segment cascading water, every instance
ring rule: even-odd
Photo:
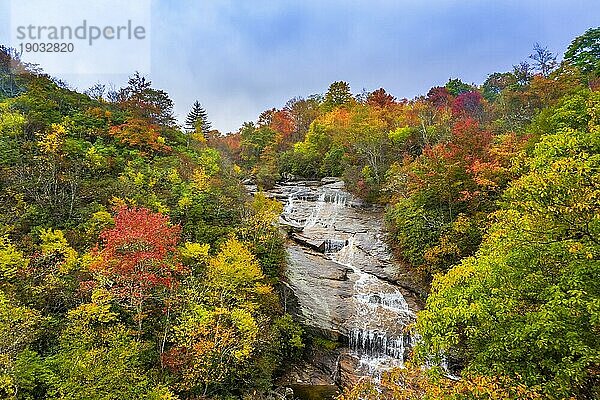
[[[394,367],[401,367],[404,361],[405,353],[411,346],[411,336],[403,332],[403,328],[414,319],[414,314],[410,309],[404,297],[398,290],[382,291],[391,287],[381,284],[380,280],[371,274],[363,272],[355,263],[355,238],[353,235],[340,251],[332,254],[332,259],[351,268],[358,278],[354,285],[355,293],[353,297],[356,309],[355,315],[349,327],[349,347],[359,358],[359,366],[362,370],[378,379],[382,371]]]
[[[347,301],[352,301],[350,318],[344,323],[350,350],[359,361],[357,374],[366,374],[378,378],[382,371],[394,367],[402,366],[407,351],[412,345],[410,336],[403,330],[416,317],[398,288],[365,271],[369,258],[369,249],[376,240],[378,247],[385,246],[379,235],[365,228],[360,232],[348,228],[356,217],[350,206],[353,197],[343,190],[343,184],[321,186],[310,189],[317,192],[303,199],[296,194],[301,192],[306,197],[306,191],[300,191],[288,193],[282,218],[291,223],[300,231],[303,238],[310,238],[327,259],[346,267],[351,272],[352,296]]]
[[[346,206],[349,197],[347,193],[336,190],[324,190],[319,196],[312,211],[303,228],[305,230],[314,228],[318,225],[324,228],[328,228],[332,226],[335,221],[334,218],[336,214],[336,209]]]

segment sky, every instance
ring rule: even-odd
[[[573,39],[589,28],[600,26],[600,1],[504,0],[434,0],[304,1],[140,0],[147,1],[149,46],[141,56],[123,49],[96,56],[96,61],[111,60],[115,66],[136,68],[135,60],[145,61],[141,70],[152,80],[153,86],[167,91],[174,101],[177,118],[182,122],[195,99],[204,106],[214,127],[223,132],[236,131],[244,121],[254,121],[262,110],[274,107],[281,108],[289,98],[326,92],[330,83],[337,80],[347,81],[355,93],[374,90],[381,87],[398,98],[410,98],[427,92],[430,87],[444,84],[450,78],[459,78],[468,83],[482,83],[490,73],[511,70],[512,66],[527,58],[536,42],[561,55]],[[128,71],[109,70],[112,73],[100,73],[83,64],[78,70],[55,74],[77,89],[84,90],[96,82],[111,83],[117,87],[126,83]],[[31,5],[30,16],[44,17],[49,13],[34,5],[34,0],[12,0]],[[45,4],[52,4],[58,16],[70,13],[61,3],[68,0],[45,0]],[[109,16],[122,17],[132,10],[123,10],[114,5],[101,11]],[[0,28],[0,42],[5,44],[12,33],[4,22]],[[5,6],[0,12],[0,20],[12,18],[5,4],[11,0],[0,0]],[[86,9],[86,0],[78,0],[79,8]],[[97,1],[89,5],[99,7]]]

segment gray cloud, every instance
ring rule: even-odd
[[[433,85],[443,84],[449,77],[459,77],[468,82],[482,82],[489,73],[508,70],[529,55],[534,42],[539,42],[562,54],[571,40],[588,28],[597,25],[600,6],[598,1],[449,1],[275,1],[176,1],[154,0],[152,12],[152,79],[155,85],[169,92],[176,104],[176,111],[182,119],[196,98],[206,107],[214,126],[222,131],[234,131],[246,120],[254,120],[263,109],[281,106],[291,97],[325,91],[332,81],[342,79],[348,81],[355,92],[383,87],[397,97],[411,97],[425,92]],[[64,77],[83,89],[97,80],[111,80],[118,84],[125,82],[126,76],[81,76]]]

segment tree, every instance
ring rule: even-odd
[[[343,81],[336,81],[331,84],[326,94],[325,93],[324,104],[326,110],[331,110],[336,107],[344,105],[350,103],[353,99],[349,84]]]
[[[534,61],[534,66],[539,73],[546,77],[556,68],[558,64],[556,60],[557,56],[553,53],[548,50],[547,47],[542,47],[539,43],[535,43],[533,50],[535,52],[528,57]]]
[[[263,273],[272,279],[276,280],[282,268],[285,264],[285,254],[283,244],[283,239],[277,227],[276,223],[282,211],[282,205],[278,201],[268,198],[260,193],[256,193],[253,197],[252,201],[244,207],[242,222],[237,234],[241,240],[249,244],[254,253],[257,257],[261,266]]]
[[[585,73],[593,74],[598,77],[600,74],[600,27],[588,29],[583,35],[579,36],[572,41],[564,55],[565,62],[575,66]]]
[[[454,116],[465,118],[470,118],[478,120],[482,119],[484,115],[483,98],[481,94],[477,91],[476,91],[462,93],[457,96],[452,104],[452,112]]]
[[[104,230],[100,236],[102,247],[95,248],[94,255],[96,259],[90,268],[99,278],[100,283],[105,283],[117,300],[125,307],[135,311],[139,330],[141,333],[144,306],[151,297],[164,298],[164,293],[173,290],[178,284],[178,276],[185,271],[176,258],[176,246],[179,240],[180,226],[169,226],[169,218],[144,208],[129,208],[123,207],[118,210],[114,220],[114,227]]]
[[[24,388],[24,382],[20,378],[19,367],[20,358],[28,352],[28,347],[41,336],[43,318],[37,311],[24,307],[17,306],[11,303],[4,293],[0,290],[0,395],[2,398],[17,399],[17,394],[20,395]]]
[[[319,115],[320,98],[316,96],[311,96],[306,99],[300,98],[293,98],[287,102],[284,108],[287,111],[294,122],[293,124],[296,130],[292,139],[297,142],[304,139],[304,135],[308,132],[310,125]]]
[[[496,144],[491,132],[481,128],[475,120],[468,118],[455,123],[450,140],[424,149],[422,155],[399,168],[398,176],[390,176],[390,180],[399,180],[401,188],[388,212],[391,230],[404,257],[409,263],[426,273],[425,278],[430,278],[433,274],[446,271],[462,258],[472,255],[478,248],[486,222],[486,214],[492,210],[499,193],[510,178],[510,159],[522,143],[510,135],[498,138]]]
[[[586,130],[561,129],[542,138],[529,158],[525,158],[518,167],[526,173],[511,184],[503,198],[504,207],[492,216],[493,222],[477,256],[465,259],[446,274],[436,277],[424,312],[419,315],[418,330],[422,334],[425,353],[430,355],[443,354],[464,364],[465,372],[489,376],[506,375],[530,387],[539,386],[548,398],[596,398],[600,393],[599,377],[600,353],[600,284],[597,279],[600,269],[598,257],[600,253],[600,182],[597,177],[600,164],[600,126],[593,119]],[[597,94],[588,104],[587,114],[598,115],[599,103]]]
[[[433,87],[428,91],[426,99],[436,107],[439,108],[448,107],[452,104],[453,98],[448,89],[445,87],[436,86],[438,87]]]
[[[389,106],[395,104],[396,98],[385,91],[385,89],[381,88],[368,94],[367,99],[367,104],[384,108]]]
[[[135,118],[140,118],[147,119],[150,124],[156,124],[164,126],[170,126],[174,124],[175,119],[173,115],[173,102],[165,91],[152,88],[152,83],[144,77],[137,71],[134,75],[129,78],[127,86],[119,90],[116,96],[118,103]]]
[[[458,78],[454,79],[450,79],[446,84],[445,87],[452,96],[457,96],[463,93],[469,92],[474,90],[473,86],[465,83]]]
[[[261,126],[257,126],[250,122],[246,122],[240,129],[241,141],[241,156],[243,160],[248,161],[250,165],[254,165],[260,157],[263,151],[269,146],[273,145],[277,142],[279,134],[268,125]]]
[[[261,323],[259,311],[262,307],[272,307],[274,296],[271,287],[263,282],[264,276],[256,259],[244,245],[232,237],[220,247],[220,251],[206,263],[203,274],[193,278],[184,293],[186,301],[183,309],[173,329],[173,339],[174,345],[164,356],[164,363],[181,377],[177,385],[181,391],[191,394],[207,395],[214,391],[231,389],[223,384],[236,382],[234,387],[239,388],[242,378],[252,364],[252,358],[256,356],[260,346],[261,336],[267,333]],[[255,369],[249,371],[253,374],[258,373]]]
[[[60,338],[56,353],[47,359],[48,368],[47,375],[49,398],[90,399],[94,400],[107,399],[115,400],[120,399],[132,400],[141,398],[156,399],[172,399],[172,393],[160,385],[147,368],[144,357],[149,351],[148,343],[140,342],[127,327],[118,321],[118,314],[114,312],[111,305],[112,297],[106,290],[101,289],[94,292],[90,303],[83,304],[69,311],[66,322],[66,326]]]
[[[294,123],[294,121],[291,115],[286,109],[276,111],[273,115],[270,123],[270,127],[281,134],[284,141],[289,141],[292,137],[293,134],[297,129]]]
[[[124,124],[112,126],[109,130],[109,134],[115,137],[121,143],[132,147],[136,147],[146,151],[155,152],[169,152],[172,148],[165,144],[165,138],[160,135],[160,127],[155,124],[149,124],[144,118],[132,118],[127,120]]]
[[[491,102],[495,101],[499,96],[501,92],[515,83],[515,77],[512,73],[508,72],[504,73],[497,73],[490,74],[485,81],[482,86],[482,94],[485,99]]]
[[[0,97],[14,97],[24,92],[26,89],[23,83],[23,77],[36,72],[40,72],[38,68],[35,65],[22,62],[16,50],[0,44]]]
[[[93,85],[84,92],[87,95],[91,98],[96,100],[100,100],[104,99],[105,94],[106,90],[106,85],[102,84],[99,82]]]
[[[185,123],[185,128],[188,133],[197,132],[206,135],[211,129],[211,124],[208,119],[208,116],[205,109],[201,105],[199,101],[195,101],[191,109],[186,118]]]
[[[271,125],[271,123],[273,119],[273,117],[276,112],[276,108],[271,108],[260,113],[259,117],[258,117],[256,125],[259,127],[267,126]]]
[[[515,77],[517,84],[523,86],[528,85],[534,76],[533,69],[531,65],[527,61],[523,61],[518,64],[513,66],[513,71],[512,73]]]

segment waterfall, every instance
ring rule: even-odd
[[[305,224],[304,229],[311,229],[317,227],[328,228],[332,226],[335,221],[336,210],[347,205],[349,197],[347,193],[336,190],[324,190],[319,196],[313,209]]]
[[[353,235],[342,249],[331,255],[332,259],[351,268],[358,278],[354,285],[354,299],[356,311],[353,323],[349,330],[349,347],[359,358],[359,366],[367,373],[379,380],[382,371],[390,368],[403,366],[406,351],[411,348],[411,337],[401,329],[414,319],[414,313],[410,309],[403,295],[397,290],[390,292],[381,292],[380,280],[372,275],[364,272],[355,264],[356,244],[355,234]]]
[[[350,209],[351,195],[337,187],[320,186],[309,197],[304,190],[302,199],[295,195],[290,195],[284,208],[284,216],[286,220],[295,221],[302,227],[302,234],[322,243],[319,248],[326,258],[346,267],[352,272],[352,297],[349,299],[353,315],[346,322],[349,351],[358,359],[359,374],[367,374],[379,379],[382,371],[394,367],[402,367],[407,351],[412,347],[412,338],[403,330],[416,317],[398,288],[365,271],[370,255],[364,246],[365,234],[364,229],[359,236],[356,231],[348,230],[348,221],[353,221],[355,211]],[[378,240],[382,247],[380,236],[373,231],[369,240]],[[341,230],[339,224],[346,224]]]

